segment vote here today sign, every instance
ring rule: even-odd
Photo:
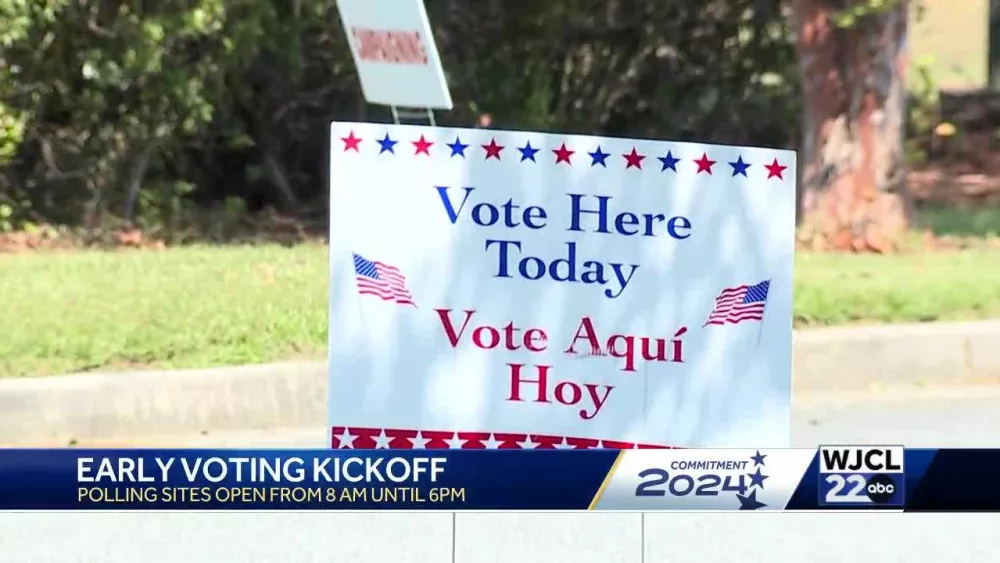
[[[331,125],[329,423],[334,448],[537,448],[782,447],[788,444],[795,200],[795,153],[776,149],[542,133],[335,122]]]

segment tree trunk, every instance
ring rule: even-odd
[[[850,27],[838,28],[833,18],[845,8],[869,0],[792,0],[792,16],[797,35],[797,51],[804,93],[803,132],[799,165],[800,175],[799,221],[801,241],[811,248],[821,249],[888,252],[897,249],[906,230],[910,204],[906,188],[903,142],[906,99],[905,80],[905,45],[908,10],[907,0],[897,0],[891,7],[858,19]]]

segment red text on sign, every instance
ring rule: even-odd
[[[547,336],[542,329],[532,328],[521,333],[522,329],[515,327],[513,321],[509,321],[505,326],[498,328],[486,324],[477,326],[471,330],[471,341],[478,348],[492,350],[502,345],[505,349],[510,351],[519,350],[522,346],[531,352],[540,352],[546,349]],[[452,309],[435,309],[450,345],[454,348],[461,342],[469,327],[468,326],[476,310],[462,310],[463,316],[460,324],[452,318]]]
[[[419,31],[373,29],[369,28],[352,27],[351,31],[354,37],[359,57],[362,61],[404,64],[420,64],[424,65],[428,63],[427,53]]]
[[[623,334],[613,334],[603,341],[598,337],[590,317],[583,317],[571,343],[564,353],[571,355],[578,353],[575,348],[581,339],[585,344],[584,354],[588,352],[595,355],[608,355],[625,360],[621,371],[636,372],[636,364],[641,355],[641,360],[648,361],[683,363],[683,344],[680,337],[687,332],[687,327],[682,327],[675,332],[673,339],[668,342],[663,338],[640,337]]]
[[[516,402],[523,401],[533,401],[539,403],[552,403],[551,397],[556,402],[566,406],[574,406],[584,401],[584,408],[579,410],[578,415],[585,420],[593,419],[605,404],[614,387],[609,385],[581,384],[571,381],[551,382],[548,376],[552,366],[538,365],[527,367],[523,364],[509,363],[510,375],[510,393],[507,400]]]

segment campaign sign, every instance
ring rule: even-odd
[[[453,105],[442,65],[426,12],[423,0],[337,0],[337,7],[346,32],[352,56],[356,65],[365,100],[376,104],[441,109],[451,109]]]
[[[795,197],[795,154],[785,150],[544,133],[352,123],[331,124],[329,420],[334,448],[502,448],[783,447],[789,442],[790,371]]]

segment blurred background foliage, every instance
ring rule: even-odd
[[[330,119],[389,121],[389,109],[365,104],[334,0],[0,0],[0,187],[0,231],[45,224],[89,228],[125,223],[177,237],[210,215],[219,232],[248,213],[269,209],[292,216],[321,218],[325,213],[324,155]],[[493,127],[550,130],[789,147],[797,146],[802,110],[799,73],[788,5],[778,0],[552,0],[545,2],[425,0],[456,105],[454,111],[438,113],[438,124],[474,127],[486,113]],[[867,10],[899,0],[813,1],[837,9],[838,25],[851,26],[868,16]],[[928,132],[937,120],[927,105],[916,104],[921,131]],[[935,104],[934,86],[922,83],[921,96]]]
[[[333,1],[281,0],[0,0],[0,157],[0,220],[12,228],[24,222],[93,226],[130,218],[142,226],[181,227],[201,209],[217,204],[234,212],[271,207],[288,214],[320,213],[325,192],[323,166],[329,119],[389,120],[389,110],[365,104]],[[751,143],[785,146],[795,140],[797,105],[794,55],[779,2],[760,0],[693,2],[682,0],[556,0],[540,4],[527,2],[428,0],[426,4],[456,103],[456,110],[438,115],[441,125],[474,126],[482,114],[492,115],[492,126]]]

